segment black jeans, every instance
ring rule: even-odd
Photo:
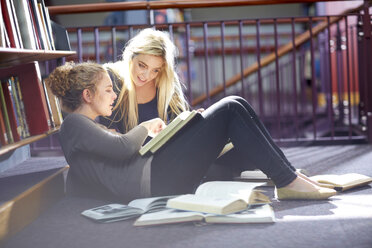
[[[230,171],[252,169],[252,165],[261,170],[273,180],[277,187],[282,187],[290,183],[296,178],[295,169],[290,163],[280,149],[273,141],[267,130],[258,118],[256,114],[249,104],[242,98],[234,96],[232,97],[227,97],[212,105],[202,113],[202,118],[189,125],[181,133],[177,135],[162,149],[155,154],[152,162],[151,175],[151,189],[153,195],[158,195],[192,193],[202,180],[207,173],[212,164],[216,162],[216,159],[224,146],[229,140],[234,144],[234,163],[223,167],[229,168]]]

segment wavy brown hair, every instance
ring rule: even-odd
[[[62,109],[67,112],[71,112],[75,110],[80,107],[83,102],[82,97],[82,93],[84,89],[89,89],[93,93],[95,93],[97,83],[101,80],[103,73],[107,73],[103,66],[93,62],[87,62],[76,64],[73,62],[68,62],[63,65],[58,67],[46,78],[45,82],[50,88],[53,94],[58,97],[61,101],[62,105]]]

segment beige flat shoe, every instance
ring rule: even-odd
[[[319,190],[311,192],[303,192],[289,189],[285,188],[276,188],[276,195],[279,200],[323,200],[327,199],[332,196],[337,194],[337,191],[327,188],[320,188]]]

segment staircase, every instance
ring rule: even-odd
[[[36,158],[32,157],[17,165],[11,169],[0,173],[0,246],[10,237],[19,231],[34,220],[47,209],[63,197],[65,193],[65,177],[69,167],[63,157],[44,157]]]

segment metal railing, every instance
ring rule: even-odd
[[[367,99],[372,97],[370,82],[371,78],[371,46],[370,34],[371,18],[368,11],[368,0],[364,5],[348,13],[336,16],[246,19],[223,21],[188,22],[141,25],[127,25],[68,28],[72,48],[77,51],[76,61],[94,60],[100,63],[119,60],[121,51],[125,44],[138,30],[148,26],[158,29],[168,31],[180,50],[178,68],[183,81],[187,85],[185,92],[191,104],[196,107],[201,106],[206,107],[226,95],[234,94],[243,96],[250,102],[266,125],[275,140],[284,144],[358,142],[364,142],[371,139],[371,103]],[[146,2],[146,8],[160,9],[160,2],[177,7],[173,0],[172,1]],[[62,11],[60,7],[49,7],[51,14],[75,13]],[[231,1],[231,4],[259,2],[263,1]],[[204,2],[206,1],[182,1],[185,6],[193,2]],[[85,5],[84,10],[80,9],[81,13],[93,10]],[[143,9],[143,1],[138,4],[137,9]],[[120,8],[127,8],[126,3],[120,3]]]

